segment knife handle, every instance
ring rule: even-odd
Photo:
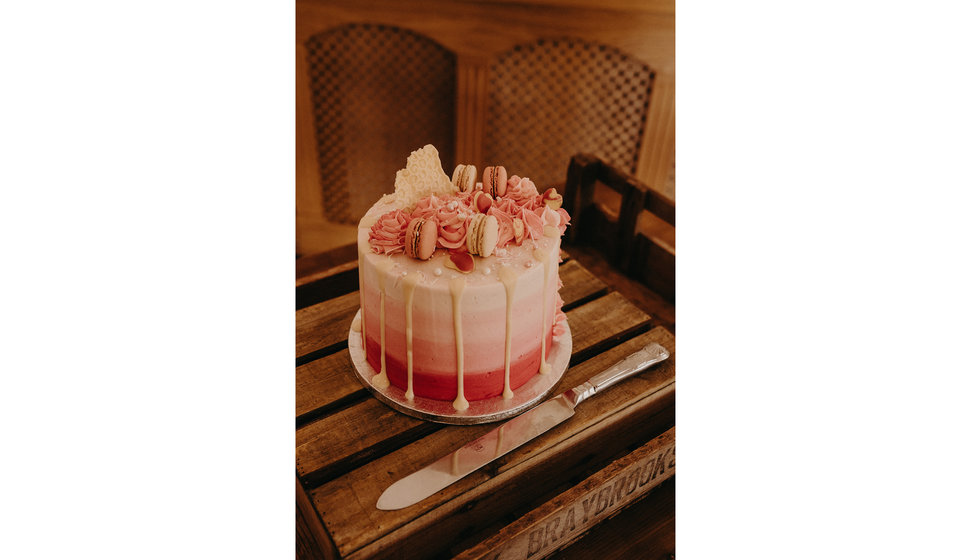
[[[642,371],[655,364],[665,360],[670,356],[669,352],[658,343],[650,343],[640,350],[636,352],[578,386],[565,392],[565,396],[576,406],[582,401],[611,386]]]

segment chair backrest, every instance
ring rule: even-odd
[[[564,239],[570,244],[595,246],[606,255],[611,264],[653,289],[669,301],[673,302],[675,293],[675,270],[676,252],[674,240],[675,208],[673,200],[644,184],[634,177],[589,154],[576,154],[569,163],[564,193],[564,206],[571,216],[571,223]]]
[[[308,53],[316,138],[316,148],[325,217],[333,222],[353,224],[385,193],[390,192],[395,173],[405,165],[406,156],[413,150],[431,142],[447,160],[452,161],[455,141],[455,55],[431,39],[402,28],[370,24],[346,24],[314,35],[305,42]]]
[[[485,140],[486,159],[511,169],[521,170],[540,186],[549,187],[564,183],[568,159],[578,152],[592,153],[620,169],[635,173],[654,81],[654,71],[643,62],[613,47],[580,39],[563,38],[518,45],[498,56],[490,66],[488,116],[488,128]]]

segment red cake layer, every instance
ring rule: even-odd
[[[416,366],[413,369],[413,390],[416,396],[441,400],[451,400],[456,397],[458,384],[456,371],[427,371]],[[478,400],[498,396],[502,393],[504,386],[504,368],[481,372],[464,370],[464,395],[467,400]],[[540,346],[535,346],[533,350],[515,357],[511,364],[511,389],[515,390],[525,383],[538,372],[540,365]],[[407,390],[407,368],[405,355],[395,356],[386,351],[386,372],[391,383],[403,390]],[[381,372],[380,343],[369,335],[367,341],[367,359],[375,373]],[[550,353],[553,340],[549,337],[545,341],[546,352]]]

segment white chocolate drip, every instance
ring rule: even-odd
[[[467,409],[469,405],[464,395],[464,384],[462,323],[461,300],[462,293],[465,286],[465,280],[461,277],[455,277],[450,282],[450,290],[452,298],[453,319],[457,361],[457,396],[453,403],[454,410],[462,411]]]
[[[502,439],[504,426],[506,423],[499,425],[497,432],[497,438],[495,450],[495,455],[500,457],[502,449]]]
[[[390,383],[386,371],[386,327],[385,323],[386,291],[385,287],[387,274],[393,266],[392,261],[386,260],[378,264],[376,271],[377,275],[380,293],[380,352],[381,368],[380,372],[371,379],[372,384],[380,389],[386,389]]]
[[[413,380],[413,318],[412,314],[414,290],[421,277],[421,273],[417,271],[404,278],[402,286],[405,303],[406,325],[407,371],[407,387],[405,395],[406,400],[410,402],[414,401]]]
[[[502,267],[499,273],[499,277],[505,288],[506,296],[506,313],[505,344],[504,388],[501,396],[505,399],[511,399],[514,395],[510,383],[511,354],[512,334],[512,307],[515,284],[517,275],[511,267]]]
[[[534,250],[533,254],[535,259],[543,263],[543,267],[544,287],[543,292],[546,297],[543,297],[541,350],[539,374],[546,374],[550,372],[550,365],[546,361],[546,344],[549,326],[548,317],[548,299],[546,296],[548,292],[550,273],[550,263],[547,262],[547,252],[540,248]]]
[[[364,279],[362,274],[359,274],[359,294],[360,306],[362,317],[361,321],[366,325],[366,309],[364,303]],[[365,351],[365,356],[367,352],[366,337],[366,332],[367,330],[362,323],[361,327],[361,337],[362,347]],[[365,271],[365,260],[363,252],[359,251],[358,258],[358,269],[361,271]]]

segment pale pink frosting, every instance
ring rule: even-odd
[[[515,235],[512,216],[496,207],[491,207],[487,213],[497,218],[498,226],[498,241],[496,245],[497,248],[502,248],[509,242],[515,239]]]
[[[541,217],[545,225],[557,227],[560,223],[561,218],[557,211],[551,209],[545,206],[535,209],[536,214]]]
[[[493,206],[513,217],[519,217],[521,208],[513,199],[503,197],[493,202]]]
[[[381,216],[372,227],[369,236],[369,242],[374,253],[389,255],[404,251],[405,240],[407,225],[411,218],[408,213],[401,209],[397,209]]]
[[[466,231],[469,218],[473,213],[471,192],[456,195],[448,194],[437,197],[433,195],[420,200],[412,212],[411,217],[435,218],[438,227],[437,247],[453,250],[458,249],[466,243]]]
[[[438,233],[437,246],[448,249],[457,249],[463,246],[466,241],[467,225],[467,218],[472,211],[466,213],[466,207],[459,205],[454,211],[445,206],[439,209],[435,214],[438,226]]]
[[[521,178],[514,174],[507,182],[507,190],[503,197],[511,199],[519,206],[527,207],[529,206],[533,209],[537,202],[538,192],[533,182],[528,178]]]
[[[521,208],[520,213],[520,217],[523,221],[525,225],[526,235],[530,236],[532,240],[537,240],[543,236],[544,228],[544,223],[541,218],[533,211],[527,208]]]
[[[555,211],[545,205],[536,209],[535,212],[542,220],[545,225],[557,227],[561,234],[565,234],[564,233],[570,220],[569,214],[562,207]]]
[[[561,310],[564,304],[559,291],[556,295],[555,305],[556,303],[555,315],[552,332],[552,336],[555,338],[559,338],[565,331],[565,321],[568,317]],[[560,289],[563,285],[559,277],[558,287]]]
[[[561,219],[558,228],[561,234],[564,234],[568,224],[570,223],[570,216],[567,211],[563,207],[558,207],[560,208],[556,211],[559,215]]]
[[[439,208],[445,205],[445,202],[438,197],[430,194],[429,196],[419,200],[416,205],[415,209],[411,212],[411,216],[413,219],[419,217],[427,219],[433,216]]]

